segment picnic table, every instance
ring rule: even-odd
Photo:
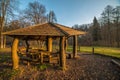
[[[23,52],[25,53],[21,52],[19,53],[23,55],[22,56],[21,59],[24,60],[25,60],[29,63],[27,64],[30,64],[30,62],[37,62],[44,63],[45,62],[52,63],[53,60],[57,60],[57,63],[59,63],[59,56],[58,52],[53,52],[55,53],[44,50],[36,49],[30,49],[27,53]]]

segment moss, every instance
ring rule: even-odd
[[[49,65],[45,64],[39,65],[41,64],[37,65],[37,68],[41,70],[46,70],[48,66]]]

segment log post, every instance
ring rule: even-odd
[[[48,37],[47,40],[47,51],[52,52],[52,37]]]
[[[41,51],[40,60],[42,64],[43,62],[43,53]]]
[[[19,40],[18,38],[14,38],[14,40],[12,46],[12,57],[13,69],[17,69],[19,66],[19,58],[17,53]]]
[[[25,39],[26,47],[26,52],[28,52],[29,46],[30,46],[27,39],[26,41]]]
[[[76,58],[77,56],[77,35],[73,36],[73,58]]]
[[[65,37],[60,37],[60,58],[59,56],[60,60],[60,68],[61,66],[63,71],[64,70],[66,69],[66,60],[65,47]]]
[[[65,51],[68,51],[67,50],[68,44],[68,40],[66,38],[65,43]],[[66,53],[67,52],[65,52],[65,53]]]

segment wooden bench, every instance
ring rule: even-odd
[[[18,51],[18,56],[19,54],[20,60],[23,62],[21,63],[27,62],[27,65],[30,65],[30,62],[39,62],[39,54],[31,53],[27,53],[24,51]]]

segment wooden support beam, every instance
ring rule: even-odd
[[[28,52],[29,46],[30,46],[27,39],[26,41],[25,39],[26,47],[27,45],[26,50],[26,52]]]
[[[66,60],[65,47],[65,37],[60,37],[60,58],[59,56],[60,60],[60,65],[63,71],[64,70],[66,69]]]
[[[52,37],[48,37],[47,40],[47,51],[52,52]]]
[[[73,36],[73,58],[76,58],[77,56],[77,35]]]
[[[17,53],[19,40],[18,38],[14,38],[14,40],[12,46],[12,57],[13,69],[17,69],[19,66],[19,57]]]
[[[68,51],[67,50],[68,44],[68,40],[66,38],[65,43],[65,51]],[[67,52],[65,52],[65,53],[66,53]]]

